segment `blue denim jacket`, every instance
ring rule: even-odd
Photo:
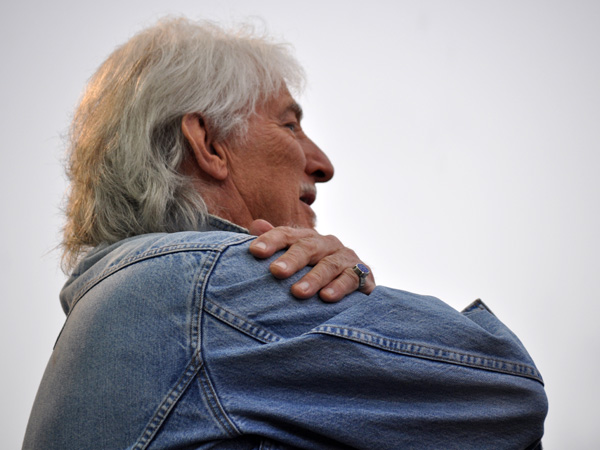
[[[547,407],[542,378],[520,341],[478,300],[460,314],[438,299],[378,286],[369,297],[357,292],[332,305],[315,298],[300,301],[290,296],[290,287],[307,269],[288,280],[276,280],[268,271],[269,260],[256,260],[247,249],[253,238],[234,225],[211,217],[211,231],[142,235],[91,251],[68,280],[61,294],[61,302],[68,316],[42,380],[26,432],[23,449],[296,449],[523,449],[540,441]]]

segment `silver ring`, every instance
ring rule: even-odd
[[[369,268],[365,265],[361,263],[357,263],[352,269],[356,274],[359,278],[359,284],[358,289],[360,289],[364,287],[366,280],[366,279],[370,272]]]

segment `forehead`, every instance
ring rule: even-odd
[[[257,113],[261,115],[265,115],[275,119],[284,117],[290,114],[294,115],[299,122],[303,118],[303,112],[301,106],[296,102],[287,89],[284,89],[273,96],[262,104],[257,109]]]

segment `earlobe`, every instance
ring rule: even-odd
[[[196,162],[199,168],[205,173],[211,177],[219,181],[225,180],[228,175],[227,158],[222,146],[218,145],[213,145],[210,132],[207,128],[203,119],[199,114],[191,113],[183,116],[181,125],[183,133],[193,153]]]

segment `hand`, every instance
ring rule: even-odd
[[[250,233],[259,237],[250,244],[250,251],[256,258],[266,258],[272,256],[275,252],[287,248],[287,251],[270,265],[270,272],[279,279],[287,278],[306,266],[314,266],[305,276],[292,286],[291,291],[296,298],[309,298],[318,292],[321,299],[328,302],[337,302],[347,295],[358,289],[359,279],[352,269],[360,260],[354,251],[346,247],[334,236],[322,236],[312,229],[304,228],[279,227],[275,228],[267,221],[259,219],[253,222],[249,229]],[[369,295],[376,286],[372,271],[366,278],[364,287],[359,291]]]

